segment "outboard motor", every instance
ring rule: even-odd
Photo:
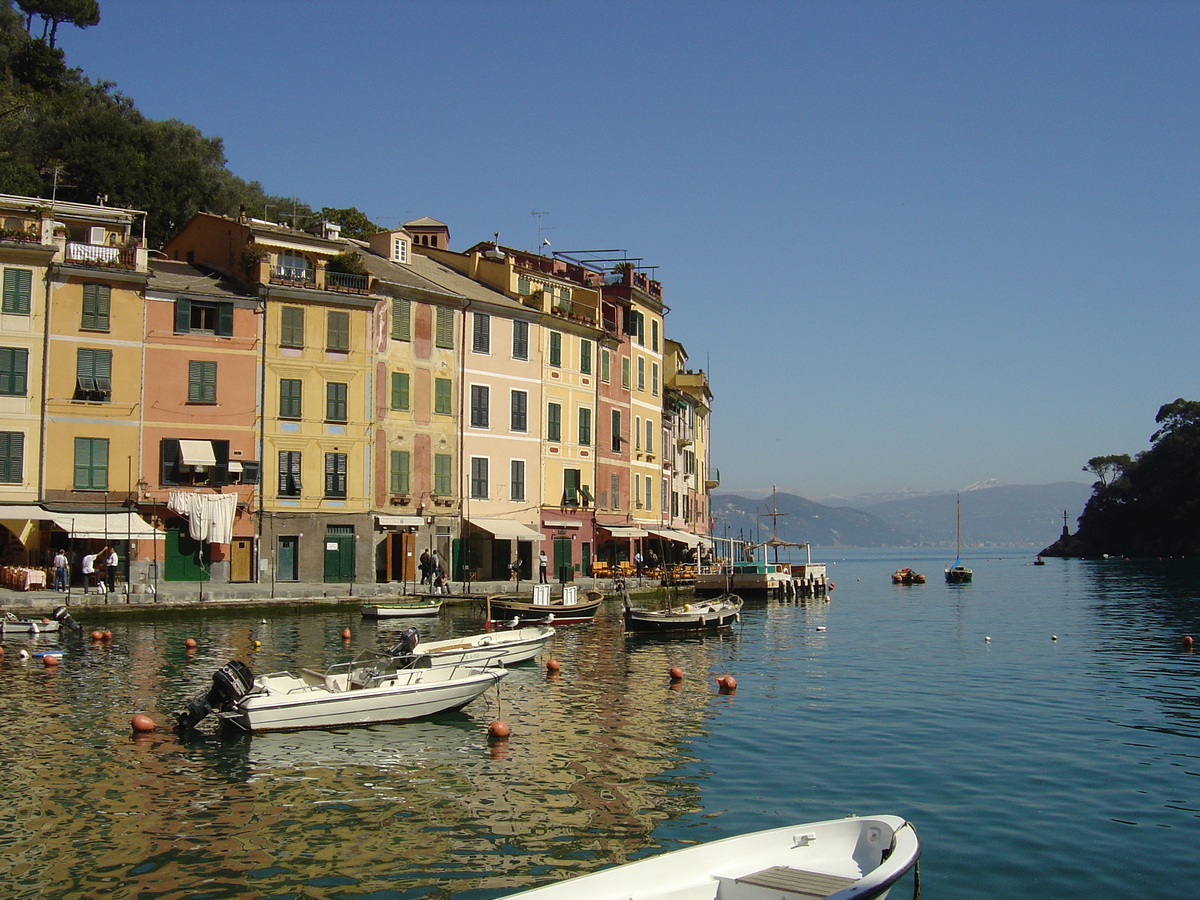
[[[252,671],[244,663],[234,660],[219,669],[212,676],[213,684],[211,688],[192,699],[183,711],[177,713],[177,727],[183,729],[194,727],[214,709],[222,709],[230,707],[253,689],[254,677]]]
[[[413,627],[408,627],[400,633],[398,641],[391,647],[387,651],[387,655],[393,657],[404,657],[411,656],[414,652],[419,642],[419,634],[417,628]]]
[[[71,616],[65,606],[59,606],[52,612],[51,617],[72,630],[78,632],[83,629]]]

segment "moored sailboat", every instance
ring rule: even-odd
[[[956,495],[956,559],[954,565],[945,569],[945,579],[947,583],[964,583],[971,582],[973,577],[973,571],[961,563],[961,497]]]

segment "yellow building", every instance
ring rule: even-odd
[[[688,358],[682,343],[668,339],[664,342],[665,390],[664,419],[668,435],[670,510],[669,527],[684,533],[704,537],[710,534],[711,490],[719,485],[719,475],[710,463],[709,445],[712,396],[706,374],[703,370],[692,370],[687,367]]]

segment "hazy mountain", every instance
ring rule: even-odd
[[[865,512],[847,507],[831,507],[787,493],[777,493],[775,497],[775,507],[780,515],[776,519],[778,536],[784,540],[799,543],[809,543],[816,547],[862,547],[907,546],[911,543],[902,531]],[[712,500],[712,513],[716,521],[714,536],[748,540],[759,542],[772,537],[772,519],[767,513],[771,508],[771,497],[749,497],[731,494],[716,494]]]
[[[1091,493],[1090,485],[1074,482],[1061,482],[1043,485],[1006,485],[980,488],[961,492],[962,514],[962,538],[964,546],[983,545],[1044,546],[1062,533],[1064,509],[1068,514],[1068,524],[1073,532],[1076,521]],[[863,509],[895,528],[917,544],[938,546],[953,545],[955,537],[955,492],[894,500],[869,506]]]
[[[775,495],[778,537],[819,547],[953,546],[955,538],[955,496],[961,493],[963,546],[1020,546],[1043,547],[1062,534],[1063,510],[1068,511],[1068,525],[1074,531],[1075,521],[1092,492],[1089,484],[1066,482],[1043,485],[989,485],[983,482],[967,491],[926,494],[903,493],[899,497],[858,509],[848,504],[831,506],[783,492]],[[716,524],[714,535],[760,541],[771,538],[771,497],[715,494],[711,503]]]

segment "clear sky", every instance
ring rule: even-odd
[[[454,250],[500,233],[502,244],[534,250],[544,237],[554,250],[623,249],[655,269],[671,309],[666,329],[710,376],[714,394],[714,460],[726,491],[778,486],[814,498],[889,490],[951,490],[989,478],[1013,484],[1092,480],[1080,470],[1090,456],[1145,450],[1158,406],[1175,398],[1200,399],[1200,3],[1190,2],[652,2],[389,2],[101,0],[100,26],[58,31],[69,61],[94,79],[113,80],[151,119],[177,118],[223,140],[232,172],[315,206],[357,207],[385,227],[428,214],[449,224]]]

